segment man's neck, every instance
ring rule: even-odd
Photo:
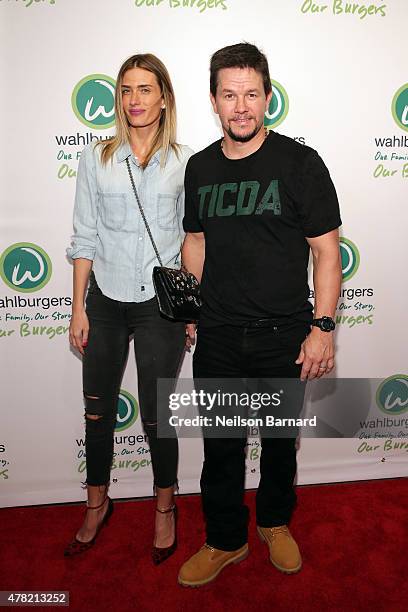
[[[230,159],[237,159],[244,158],[255,152],[261,147],[265,140],[266,136],[265,130],[262,127],[255,136],[249,142],[240,142],[233,139],[224,131],[224,137],[221,143],[223,152],[226,157]]]

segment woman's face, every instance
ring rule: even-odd
[[[133,68],[125,71],[122,82],[122,103],[125,114],[131,127],[138,128],[148,127],[159,121],[160,116],[164,105],[163,97],[156,76],[150,71],[140,68]]]

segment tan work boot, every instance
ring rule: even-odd
[[[266,542],[269,548],[271,563],[279,570],[287,574],[297,573],[301,568],[302,561],[299,549],[286,524],[281,526],[268,528],[256,527],[261,540]]]
[[[181,585],[186,586],[196,587],[204,585],[214,580],[221,571],[228,565],[232,563],[237,563],[245,559],[248,555],[248,545],[246,544],[237,550],[233,551],[225,551],[217,549],[205,544],[200,550],[184,563],[179,572],[178,581]]]

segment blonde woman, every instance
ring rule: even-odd
[[[157,502],[152,558],[155,564],[161,563],[173,553],[177,546],[176,527],[176,508],[173,498],[177,478],[178,440],[157,437],[158,410],[168,410],[167,406],[157,406],[156,379],[175,377],[184,351],[186,326],[160,317],[152,283],[152,269],[158,262],[132,189],[130,172],[164,266],[180,267],[179,254],[183,235],[184,193],[183,186],[185,166],[192,152],[188,147],[176,144],[176,112],[174,92],[167,69],[153,54],[138,54],[127,59],[121,67],[117,79],[115,99],[116,135],[109,140],[86,147],[82,154],[78,170],[72,245],[67,252],[74,262],[73,303],[69,343],[83,355],[83,389],[85,404],[85,432],[88,501],[85,518],[74,539],[65,550],[65,556],[71,556],[86,551],[93,545],[100,530],[113,512],[113,503],[108,494],[119,388],[129,348],[129,336],[133,334],[137,369],[140,410],[144,428],[149,440]]]

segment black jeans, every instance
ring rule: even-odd
[[[199,327],[193,363],[194,377],[198,379],[213,378],[299,378],[301,366],[295,364],[302,343],[310,330],[309,323],[283,319],[268,322],[266,327],[239,327],[233,326]],[[222,550],[235,550],[247,543],[248,508],[243,504],[245,481],[245,454],[246,438],[209,438],[204,438],[204,461],[201,478],[202,503],[206,521],[208,544]],[[260,480],[256,498],[256,520],[260,527],[278,526],[289,522],[296,500],[293,483],[296,473],[296,438],[266,438],[262,439],[262,450],[260,462]]]
[[[129,348],[129,336],[134,333],[134,346],[137,369],[140,412],[145,431],[148,436],[155,485],[162,488],[172,486],[177,481],[178,443],[176,438],[157,438],[158,411],[169,411],[168,405],[157,406],[157,378],[175,378],[184,351],[185,337],[184,323],[174,323],[160,317],[156,298],[140,303],[126,303],[113,300],[103,295],[92,274],[86,302],[86,310],[90,324],[89,337],[83,360],[83,389],[87,414],[102,417],[97,419],[86,418],[85,439],[87,467],[87,484],[92,485],[103,485],[109,483],[113,452],[113,442],[119,390]]]

